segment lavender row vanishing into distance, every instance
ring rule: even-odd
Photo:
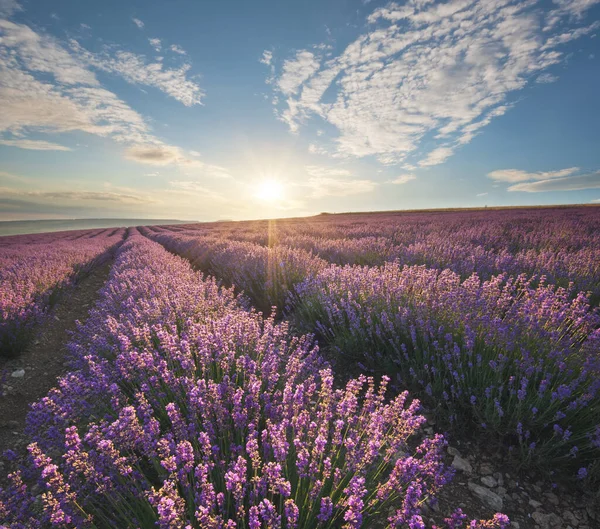
[[[49,308],[57,299],[61,292],[81,275],[109,257],[110,250],[123,239],[124,231],[109,230],[105,235],[95,231],[76,233],[67,238],[64,234],[46,234],[46,244],[40,236],[25,236],[9,237],[11,243],[3,245],[0,255],[0,355],[11,356],[18,354],[26,347],[34,327],[46,315]]]
[[[600,302],[600,215],[595,207],[573,207],[569,208],[495,210],[460,212],[434,212],[326,215],[303,219],[205,224],[171,227],[176,232],[183,233],[193,227],[195,234],[243,241],[268,246],[280,245],[307,250],[332,263],[340,265],[350,264],[377,265],[396,260],[406,265],[425,265],[431,268],[449,269],[466,278],[475,272],[483,280],[502,273],[514,276],[523,274],[545,276],[547,282],[568,288],[571,282],[575,292],[590,291],[593,305]]]
[[[259,529],[392,527],[425,528],[420,506],[451,478],[451,473],[442,464],[443,437],[422,438],[418,432],[425,419],[417,414],[419,403],[403,392],[391,400],[385,398],[388,380],[361,376],[336,390],[330,369],[308,337],[291,337],[286,323],[277,323],[252,310],[229,289],[219,288],[214,280],[193,271],[187,262],[168,253],[159,245],[135,233],[119,248],[110,276],[89,319],[78,330],[70,346],[72,369],[46,397],[34,405],[27,422],[34,442],[29,446],[30,465],[11,474],[12,485],[0,494],[0,516],[11,529],[44,527],[79,528],[240,528]],[[505,528],[508,518],[497,513],[492,520],[468,522],[459,509],[444,524],[449,528]],[[37,496],[32,481],[44,492]]]

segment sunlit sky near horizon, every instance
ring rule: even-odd
[[[0,220],[87,217],[174,218],[196,220],[241,219],[311,215],[319,212],[600,202],[600,0],[486,0],[381,2],[374,0],[233,1],[155,0],[84,2],[77,0],[0,0]]]

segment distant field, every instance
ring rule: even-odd
[[[42,478],[50,498],[40,504],[32,490],[16,479],[0,503],[14,524],[69,519],[69,526],[126,527],[417,527],[429,498],[439,496],[449,481],[443,432],[453,442],[487,446],[521,480],[535,472],[548,491],[552,483],[592,489],[600,482],[600,208],[554,207],[446,211],[325,214],[309,218],[101,229],[0,238],[1,321],[0,343],[6,356],[25,352],[40,321],[45,321],[78,277],[102,263],[112,262],[111,273],[87,320],[81,324],[69,343],[71,372],[47,398],[35,404],[28,417],[32,475]],[[512,500],[491,477],[482,494],[486,507],[469,515],[493,518],[486,527],[508,527],[505,516],[493,513]],[[461,499],[453,498],[446,511],[431,516],[450,516]],[[430,433],[424,433],[422,412],[433,420]],[[532,520],[514,507],[522,528]],[[467,463],[455,455],[455,466],[465,472]]]
[[[124,227],[150,225],[177,224],[184,222],[176,220],[138,219],[68,219],[66,220],[3,221],[0,221],[0,236],[24,234],[43,233],[49,232],[118,227]]]

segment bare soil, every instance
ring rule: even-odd
[[[25,420],[31,404],[44,397],[56,383],[57,379],[69,370],[65,362],[66,348],[72,332],[76,329],[77,321],[85,321],[98,296],[98,292],[107,281],[111,263],[94,269],[74,286],[63,294],[46,319],[36,331],[36,335],[29,347],[18,357],[9,359],[0,357],[0,486],[5,479],[9,464],[2,456],[5,450],[12,450],[22,457],[25,453],[28,440],[24,434]],[[20,378],[14,378],[12,374],[22,369],[26,373]]]

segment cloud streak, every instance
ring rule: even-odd
[[[226,169],[220,166],[206,163],[197,158],[197,153],[193,151],[188,154],[178,147],[159,143],[153,144],[149,143],[134,145],[129,147],[125,150],[124,157],[129,160],[144,164],[158,166],[176,165],[185,170],[207,177],[221,179],[227,179],[232,177]]]
[[[0,145],[15,147],[28,150],[55,151],[72,151],[69,147],[54,143],[41,140],[15,139],[0,139]]]
[[[539,172],[530,172],[514,169],[497,170],[488,173],[488,177],[496,181],[508,182],[512,183],[517,182],[523,182],[533,180],[549,180],[549,179],[566,177],[572,175],[580,170],[578,167],[572,167],[555,171]]]
[[[19,190],[8,188],[0,188],[3,194],[13,197],[24,197],[32,199],[74,201],[111,202],[125,204],[145,204],[154,203],[157,201],[149,197],[115,192],[79,191],[67,191],[63,190],[51,191],[35,191]]]
[[[509,187],[507,191],[514,192],[525,192],[532,193],[558,191],[574,191],[590,189],[596,189],[600,188],[600,170],[593,173],[559,178],[555,178],[531,182],[526,182],[515,184]]]
[[[401,175],[400,175],[394,179],[387,182],[391,184],[402,185],[416,179],[416,176],[413,174],[403,174]]]

